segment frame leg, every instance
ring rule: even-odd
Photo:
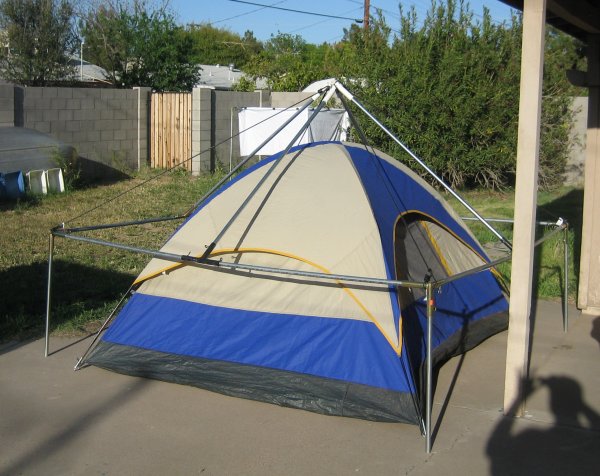
[[[49,353],[49,330],[51,307],[51,296],[52,274],[53,257],[54,245],[54,235],[51,233],[49,237],[49,252],[48,265],[47,288],[46,310],[45,327],[45,357],[48,357]]]
[[[563,234],[564,250],[564,280],[563,315],[563,320],[564,332],[568,331],[569,320],[568,309],[569,285],[569,259],[568,236],[568,226],[565,226]]]
[[[431,454],[432,443],[431,439],[432,435],[431,426],[432,398],[432,332],[433,310],[434,306],[433,299],[433,287],[431,283],[428,283],[426,288],[427,310],[427,351],[426,364],[427,368],[426,375],[426,443],[426,452]]]

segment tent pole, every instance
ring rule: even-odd
[[[260,150],[306,109],[322,94],[316,92],[304,105],[300,108],[286,121],[274,132],[265,140],[249,155],[245,159],[241,161],[224,177],[205,194],[195,205],[183,215],[187,217],[194,210],[209,198],[217,190],[225,183],[250,160],[257,155]]]
[[[426,366],[427,366],[426,377],[426,452],[431,453],[432,444],[431,443],[431,422],[432,400],[432,328],[434,304],[433,299],[433,282],[428,282],[426,286],[427,314],[427,357]]]
[[[324,279],[330,281],[361,283],[385,286],[398,286],[422,289],[426,287],[422,282],[414,282],[348,275],[334,274],[270,267],[220,261],[215,259],[207,260],[187,255],[181,255],[131,246],[114,242],[110,242],[89,237],[56,231],[54,235],[64,238],[73,240],[147,255],[170,262],[216,270],[223,269],[246,272],[250,273],[254,271],[268,273],[304,277],[314,279]]]
[[[343,113],[342,113],[339,120],[338,120],[333,132],[329,139],[329,141],[333,141],[337,139],[337,140],[341,140],[342,128],[341,124],[342,124],[343,117]]]
[[[233,147],[233,115],[235,107],[231,107],[230,112],[230,137],[232,137],[230,141],[229,154],[229,172],[231,175],[232,167]]]
[[[89,354],[102,333],[107,327],[110,322],[125,300],[130,294],[133,288],[132,284],[128,289],[123,295],[120,300],[112,311],[109,315],[105,320],[100,328],[97,332],[92,341],[82,356],[78,360],[74,368],[75,371],[79,370],[83,365],[85,363],[85,359]]]
[[[49,236],[48,272],[47,277],[47,293],[46,306],[45,329],[45,357],[48,357],[49,353],[49,330],[51,307],[51,296],[52,274],[53,255],[54,247],[54,234],[51,232]]]
[[[568,332],[569,318],[568,309],[569,281],[568,272],[569,274],[568,262],[569,258],[568,241],[568,223],[565,223],[563,234],[564,252],[564,281],[563,316],[563,320],[564,332]]]
[[[480,214],[446,183],[430,168],[420,159],[390,131],[374,116],[338,81],[334,85],[339,92],[345,96],[370,118],[376,125],[392,139],[420,165],[452,195],[476,217],[509,249],[512,249],[512,244],[483,218]]]
[[[280,155],[272,164],[260,180],[251,191],[211,243],[207,247],[201,259],[207,259],[215,248],[217,244],[253,198],[257,192],[267,180],[275,169],[298,140],[305,134],[313,120],[318,114],[324,105],[331,97],[336,88],[330,87],[326,88],[317,107],[313,111],[307,121],[294,136],[285,149]]]
[[[105,224],[99,225],[81,226],[79,227],[67,228],[61,225],[58,227],[62,230],[66,232],[73,233],[87,231],[94,231],[106,229],[130,226],[141,225],[151,223],[156,223],[160,222],[178,220],[186,217],[183,215],[176,216],[170,216],[153,218],[142,220],[128,221]]]
[[[360,137],[360,139],[367,148],[368,146],[368,142],[366,136],[364,132],[358,123],[346,100],[344,95],[337,89],[337,95],[341,102],[348,115],[350,122],[355,128],[357,132]]]

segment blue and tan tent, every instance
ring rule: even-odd
[[[354,143],[324,142],[300,146],[262,161],[233,178],[196,209],[160,250],[165,254],[208,258],[212,264],[174,262],[157,257],[151,260],[134,283],[137,288],[85,362],[119,372],[187,384],[231,395],[324,413],[378,420],[418,423],[422,420],[423,370],[426,346],[427,308],[423,287],[408,287],[318,278],[325,275],[364,276],[385,281],[422,282],[439,281],[483,265],[489,261],[479,243],[441,195],[412,171],[380,151]],[[490,269],[452,281],[436,291],[431,352],[435,363],[465,351],[506,327],[507,300]],[[218,263],[251,265],[251,269],[218,267]],[[272,273],[270,269],[291,270],[291,275]]]

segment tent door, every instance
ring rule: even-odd
[[[395,252],[396,279],[423,282],[428,277],[434,280],[439,280],[455,274],[469,270],[485,263],[483,257],[443,225],[428,216],[418,212],[410,212],[399,216],[396,223],[394,240]],[[424,296],[424,291],[420,289],[410,290],[406,288],[400,292],[401,308]]]

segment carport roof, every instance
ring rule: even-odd
[[[600,34],[600,0],[547,0],[546,15],[546,19],[547,23],[585,42],[588,40],[588,35],[595,35]],[[516,9],[523,10],[523,0],[500,0],[504,3]]]

